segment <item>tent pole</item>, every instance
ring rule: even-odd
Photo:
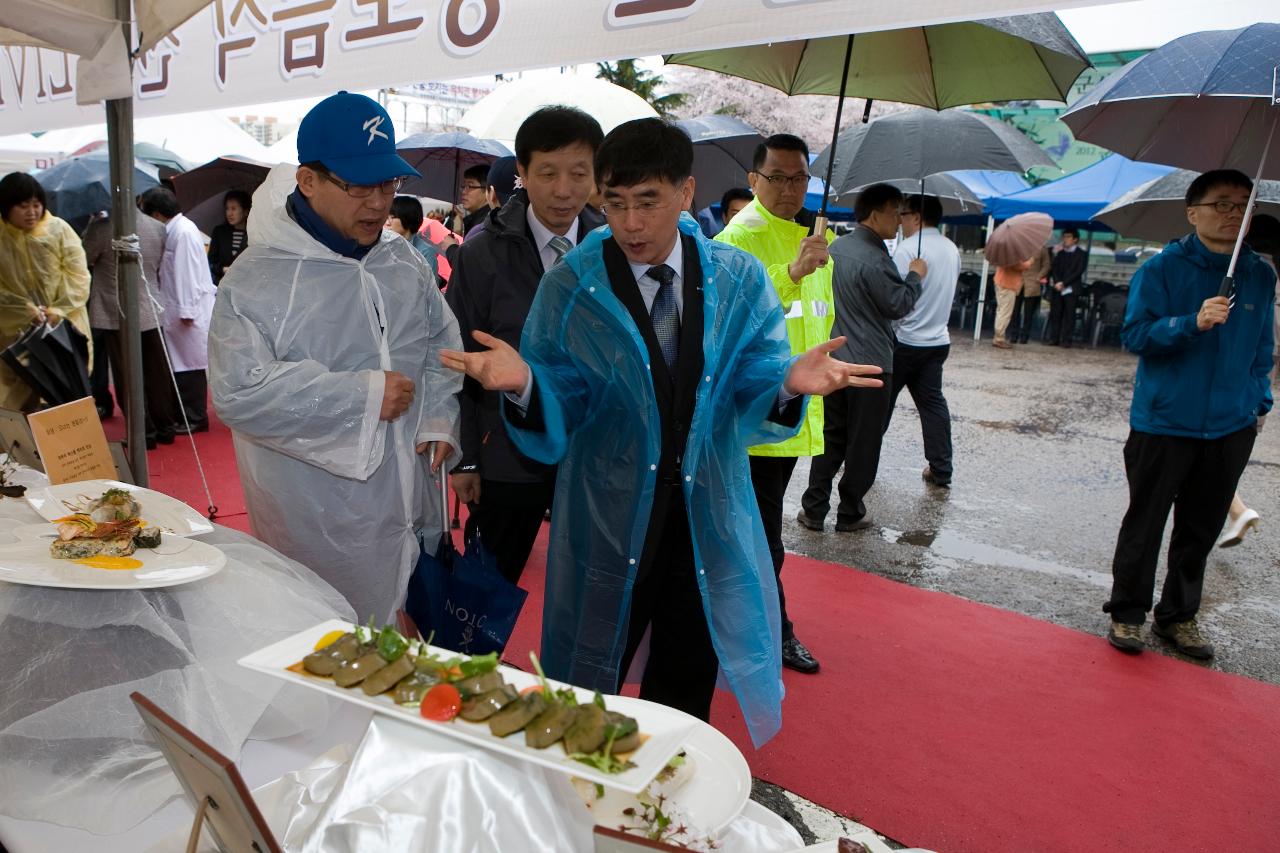
[[[827,208],[834,165],[836,159],[838,139],[848,77],[854,38],[854,34],[848,34],[840,90],[837,102],[837,109],[834,123],[831,148],[823,185],[824,192],[821,205],[815,222],[814,233],[820,235],[825,233],[827,222]]]
[[[989,262],[984,253],[976,310],[974,338],[975,343],[980,340],[981,334],[985,295],[989,270]],[[994,216],[989,214],[986,226],[986,237],[988,240],[994,228]]]
[[[128,455],[135,484],[144,487],[150,485],[146,451],[145,413],[139,309],[140,256],[132,251],[116,249],[118,287],[123,309],[120,331],[128,393],[125,409],[127,423]],[[133,103],[131,97],[105,101],[111,176],[113,188],[111,219],[114,241],[130,240],[137,246],[136,225],[137,208],[134,202]],[[124,30],[126,51],[133,45],[130,0],[115,0],[115,13]]]

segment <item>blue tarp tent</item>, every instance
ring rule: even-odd
[[[985,170],[957,170],[949,173],[968,187],[983,203],[988,209],[995,199],[1028,189],[1029,185],[1022,176],[1012,172]]]
[[[1094,215],[1132,188],[1172,172],[1172,167],[1132,161],[1118,154],[1113,154],[1084,169],[1046,184],[994,199],[987,209],[998,221],[1026,212],[1042,212],[1051,215],[1058,225],[1090,223]],[[1099,230],[1107,230],[1105,225],[1094,225]]]

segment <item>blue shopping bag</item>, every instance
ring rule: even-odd
[[[440,542],[433,550],[425,543],[408,585],[405,610],[415,623],[423,637],[434,631],[431,644],[469,655],[477,655],[504,651],[528,593],[503,577],[491,552],[485,549],[478,535],[466,541],[462,555],[454,547],[446,517]],[[442,489],[442,505],[447,515],[447,493]]]

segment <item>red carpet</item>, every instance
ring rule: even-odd
[[[761,751],[753,750],[731,696],[718,695],[712,721],[741,747],[755,774],[906,843],[949,853],[1043,853],[1093,850],[1160,851],[1280,851],[1280,688],[1150,653],[1132,659],[1114,651],[1101,639],[999,609],[881,579],[846,567],[789,555],[785,573],[790,611],[824,669],[816,677],[787,672],[783,731]],[[228,431],[217,423],[196,437],[224,524],[247,530]],[[203,510],[205,504],[186,438],[150,454],[153,485]],[[522,583],[531,593],[505,657],[522,664],[539,639],[546,543],[541,536]],[[121,429],[119,417],[108,423],[109,432]]]
[[[231,433],[216,417],[210,407],[210,430],[194,436],[217,511],[216,522],[248,533],[248,520],[236,465]],[[151,488],[178,498],[207,516],[209,503],[202,486],[189,436],[178,436],[172,445],[161,445],[147,453]],[[125,422],[118,410],[114,417],[103,423],[109,440],[124,440]]]

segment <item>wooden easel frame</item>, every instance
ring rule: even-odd
[[[141,693],[135,692],[130,696],[143,720],[156,738],[163,754],[181,783],[196,813],[186,849],[187,853],[196,853],[202,828],[207,828],[219,850],[249,853],[282,853],[281,848],[256,805],[235,764],[157,706]]]

